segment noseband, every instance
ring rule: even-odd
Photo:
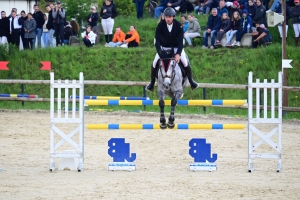
[[[160,68],[161,75],[163,79],[168,78],[172,79],[171,80],[171,85],[174,79],[176,74],[175,69],[176,64],[174,64],[174,60],[175,59],[171,58],[168,64],[167,69],[162,59],[160,59],[160,60],[162,64]],[[171,62],[173,62],[172,66],[171,66],[172,68],[172,72],[170,77],[167,73],[168,69],[170,66]],[[163,75],[162,71],[162,68],[163,66],[166,72],[166,75]]]

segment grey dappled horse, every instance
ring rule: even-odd
[[[178,99],[182,98],[183,94],[183,90],[187,85],[188,81],[186,76],[184,82],[183,81],[182,72],[180,68],[178,63],[173,59],[175,58],[168,58],[166,59],[161,59],[157,62],[159,62],[158,76],[158,92],[160,111],[160,128],[162,129],[166,129],[167,127],[171,129],[174,128],[175,124],[174,125],[175,118],[174,113],[176,104]],[[164,113],[164,107],[165,105],[164,100],[167,95],[172,98],[171,103],[171,110],[168,123],[166,125],[166,121]]]

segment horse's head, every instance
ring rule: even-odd
[[[175,74],[175,68],[177,64],[174,58],[166,58],[164,59],[160,59],[160,72],[159,76],[161,76],[163,80],[163,85],[164,89],[169,90],[173,80],[174,80]]]

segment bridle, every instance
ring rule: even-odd
[[[161,63],[162,63],[160,67],[160,69],[161,75],[163,79],[168,78],[172,79],[171,80],[171,85],[174,79],[176,74],[175,70],[176,64],[174,64],[175,59],[173,58],[168,58],[169,60],[168,66],[167,66],[169,69],[171,62],[173,62],[172,67],[171,65],[172,69],[171,76],[169,76],[166,72],[166,75],[163,75],[162,71],[162,67],[164,67],[164,69],[166,69],[166,67],[163,61],[165,59],[160,58]],[[167,71],[168,71],[168,70],[164,70]]]

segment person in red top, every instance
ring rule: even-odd
[[[112,42],[109,42],[108,48],[109,47],[118,47],[123,44],[124,39],[125,41],[125,36],[126,36],[124,32],[121,29],[119,25],[116,29],[116,31],[112,40]]]
[[[134,25],[130,26],[130,31],[126,34],[125,39],[123,42],[124,44],[120,46],[123,47],[138,47],[140,43],[140,38],[138,32],[136,31],[134,26],[132,26]]]

